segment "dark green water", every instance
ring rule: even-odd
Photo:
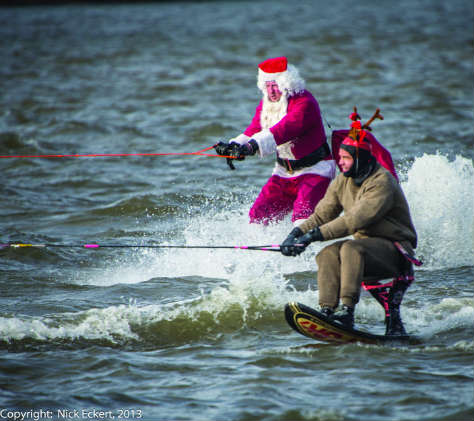
[[[29,248],[0,250],[0,419],[41,419],[96,419],[135,420],[466,420],[474,418],[473,187],[473,4],[466,1],[361,1],[354,4],[339,0],[328,2],[211,2],[0,8],[0,155],[194,152],[239,134],[248,124],[259,99],[255,68],[262,59],[285,54],[300,70],[331,128],[346,128],[354,104],[366,119],[379,106],[386,120],[374,124],[374,134],[392,152],[420,238],[418,254],[425,261],[401,306],[407,330],[421,339],[419,343],[404,346],[330,345],[313,342],[291,331],[283,319],[283,305],[292,300],[314,306],[317,302],[315,254],[322,245],[314,244],[299,258],[286,258],[277,253],[238,250]],[[268,227],[248,224],[247,211],[273,168],[272,160],[247,159],[232,173],[221,159],[192,156],[102,158],[0,159],[0,242],[86,244],[251,245],[280,243],[291,229],[290,219]],[[383,310],[365,294],[355,314],[358,326],[383,333]]]

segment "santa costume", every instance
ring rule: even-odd
[[[305,83],[294,66],[288,63],[286,57],[277,57],[265,61],[259,64],[257,86],[263,92],[263,97],[257,107],[251,123],[243,133],[228,142],[231,143],[246,144],[253,138],[257,143],[260,157],[276,153],[276,161],[271,177],[263,187],[249,213],[250,222],[266,223],[283,219],[292,210],[292,220],[295,225],[309,217],[313,212],[316,205],[324,195],[335,174],[336,166],[326,140],[326,136],[318,103],[311,93],[305,89]],[[276,82],[282,94],[278,102],[272,102],[267,97],[266,82]]]

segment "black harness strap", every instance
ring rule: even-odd
[[[284,167],[287,171],[291,172],[307,167],[314,165],[325,158],[330,154],[330,150],[328,144],[324,143],[323,145],[314,151],[304,157],[300,159],[296,160],[283,159],[277,156],[277,160],[278,164]]]

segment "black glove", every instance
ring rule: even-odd
[[[250,139],[248,143],[241,145],[240,150],[241,155],[251,156],[255,155],[259,148],[258,144],[255,139]]]
[[[248,143],[243,144],[231,143],[229,145],[228,155],[234,156],[236,160],[244,160],[246,156],[255,155],[259,148],[257,143],[254,139],[250,139]]]
[[[234,153],[236,146],[238,147],[239,145],[235,143],[230,144],[222,142],[220,142],[213,146],[216,151],[217,155],[228,156],[232,156]],[[231,170],[235,170],[235,166],[233,164],[233,158],[226,157],[226,163],[227,163]]]
[[[302,244],[306,247],[311,243],[315,241],[324,241],[324,239],[320,231],[319,227],[315,227],[315,228],[309,231],[305,234],[302,236],[298,238],[298,242]]]
[[[286,240],[283,243],[280,248],[281,253],[286,256],[295,256],[301,254],[311,242],[318,241],[325,241],[318,227],[317,227],[303,235],[303,233],[300,228],[294,228],[290,233]]]
[[[245,156],[249,156],[253,155],[257,152],[259,148],[257,143],[254,139],[250,139],[248,143],[241,145],[237,143],[233,142],[229,144],[222,142],[217,143],[214,147],[218,155],[229,156],[233,158],[226,158],[227,163],[232,171],[235,169],[232,160],[235,159],[240,161],[245,159]]]
[[[299,244],[298,238],[304,235],[300,228],[297,227],[292,230],[288,236],[281,245],[280,248],[281,253],[286,256],[295,256],[301,253],[304,249],[304,248],[300,251],[296,249],[300,247],[295,246],[295,244]]]
[[[241,147],[244,146],[237,143],[229,143],[229,148],[227,152],[227,155],[234,157],[231,159],[235,159],[240,161],[245,159],[245,154],[243,153],[244,149]]]
[[[228,143],[220,142],[213,146],[213,147],[218,155],[222,155],[224,156],[228,155],[229,148],[229,144]]]

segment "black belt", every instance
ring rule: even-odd
[[[300,159],[296,160],[283,159],[277,156],[277,160],[278,164],[284,167],[287,171],[291,173],[302,168],[309,167],[314,165],[325,158],[330,154],[330,150],[328,144],[324,143],[323,145],[314,151],[304,157]]]

